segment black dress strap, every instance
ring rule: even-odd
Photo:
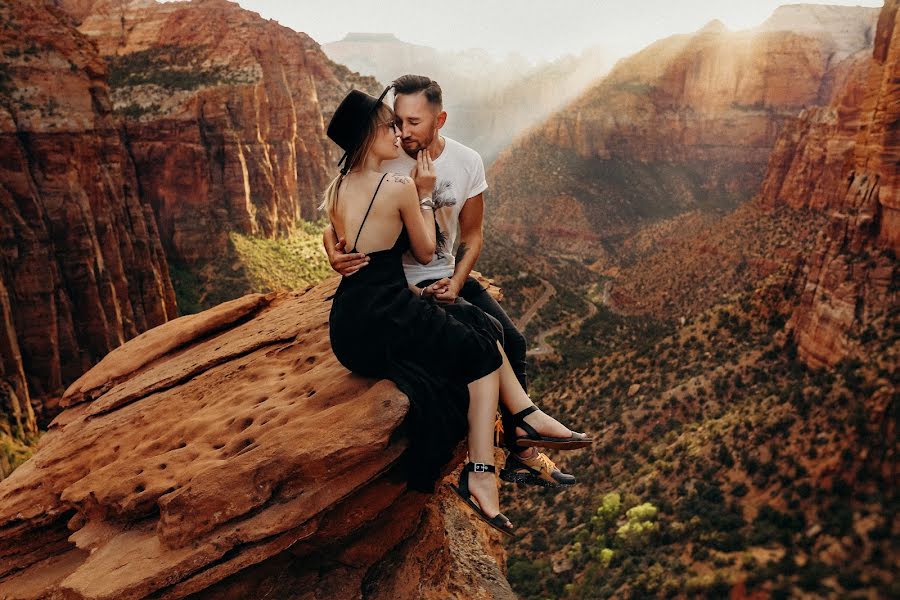
[[[356,243],[357,243],[363,227],[379,190],[381,185],[386,177],[387,173],[385,173],[382,177],[377,186],[370,202],[369,206],[361,223],[357,234],[356,239],[350,253],[356,252]]]

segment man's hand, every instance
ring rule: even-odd
[[[331,267],[340,274],[346,277],[355,273],[369,263],[370,258],[363,253],[346,253],[346,241],[343,237],[338,239],[336,244],[328,249],[328,257]]]
[[[462,287],[455,279],[445,277],[434,283],[430,286],[434,295],[435,299],[441,302],[451,303],[455,302]]]

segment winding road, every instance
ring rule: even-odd
[[[537,313],[549,300],[556,292],[555,287],[546,280],[541,278],[544,289],[541,295],[516,322],[516,328],[522,332]]]
[[[583,322],[597,314],[598,308],[592,300],[588,299],[588,310],[586,315],[574,316],[550,328],[543,330],[538,334],[534,344],[527,352],[527,356],[536,357],[555,354],[555,349],[547,342],[548,338],[562,331],[567,328],[580,326]],[[524,326],[531,320],[540,308],[544,306],[549,299],[557,291],[547,280],[541,280],[545,287],[545,293],[541,295],[516,324],[520,331],[524,331]],[[608,300],[611,281],[604,281],[599,301],[605,305]]]

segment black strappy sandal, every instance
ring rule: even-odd
[[[593,439],[583,434],[578,435],[574,433],[570,436],[565,438],[542,436],[530,425],[524,421],[524,417],[538,410],[537,406],[533,405],[512,416],[514,423],[514,432],[516,427],[524,429],[528,435],[515,437],[515,445],[522,447],[540,447],[564,450],[569,449],[575,449],[588,446],[593,443]]]
[[[458,482],[458,487],[451,484],[449,486],[475,513],[479,518],[495,529],[511,537],[515,537],[511,523],[501,512],[491,518],[487,516],[477,503],[473,501],[471,492],[469,491],[468,480],[468,472],[496,472],[495,466],[487,464],[467,462],[461,471]]]

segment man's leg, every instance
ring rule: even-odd
[[[486,313],[499,321],[503,328],[504,334],[504,340],[503,347],[515,375],[524,390],[528,391],[526,372],[527,365],[526,358],[526,340],[501,306],[474,278],[469,277],[461,290],[459,295],[468,302],[480,308]]]

